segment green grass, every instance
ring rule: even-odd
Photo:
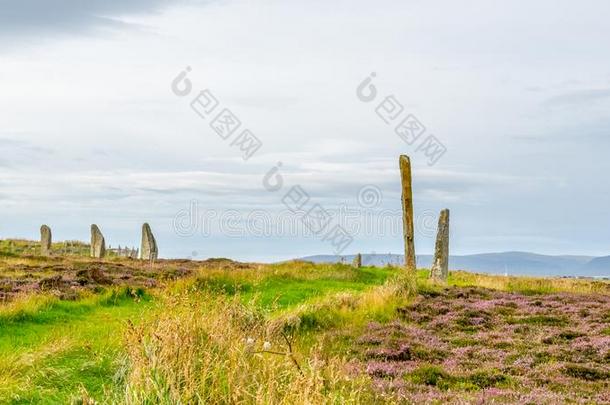
[[[0,256],[9,257],[19,257],[25,255],[39,256],[41,252],[40,247],[40,243],[35,241],[15,239],[9,239],[5,240],[0,240]],[[52,243],[51,251],[58,254],[76,256],[88,256],[90,252],[90,247],[88,244],[78,241],[64,241]]]
[[[270,277],[244,295],[245,298],[256,295],[260,301],[261,307],[268,308],[275,305],[279,308],[287,308],[314,298],[344,291],[362,291],[374,285],[382,285],[393,272],[384,269],[362,268],[357,271],[346,268],[345,272],[356,273],[349,278],[334,278],[330,276],[324,276],[314,280],[306,279],[301,279],[297,277],[275,276]]]
[[[293,262],[275,265],[271,265],[257,271],[254,277],[251,271],[231,270],[201,272],[194,282],[197,288],[231,295],[239,293],[244,302],[254,300],[264,309],[286,309],[310,300],[341,292],[361,292],[373,286],[382,284],[391,277],[397,274],[402,270],[395,268],[382,268],[364,267],[356,270],[350,266],[340,264],[330,265],[315,265],[303,262]]]
[[[102,398],[104,387],[110,387],[117,368],[120,355],[121,332],[127,319],[138,320],[151,306],[150,297],[122,289],[114,290],[78,301],[61,301],[51,297],[37,298],[7,307],[0,307],[0,403],[67,403],[82,387],[98,398]]]
[[[63,301],[51,295],[35,295],[0,307],[0,403],[68,403],[84,389],[93,398],[100,400],[120,388],[120,382],[115,380],[118,371],[123,367],[124,352],[122,338],[128,320],[135,321],[164,310],[156,303],[155,292],[151,295],[125,288],[87,295],[76,301]],[[242,302],[255,302],[257,307],[266,311],[285,312],[303,303],[322,301],[336,293],[361,292],[384,282],[399,271],[398,269],[353,268],[343,265],[313,265],[306,263],[289,263],[262,267],[258,270],[220,270],[202,271],[197,276],[171,284],[167,290],[199,290],[221,295],[239,295]]]

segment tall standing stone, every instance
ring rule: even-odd
[[[399,164],[401,176],[402,193],[401,198],[402,202],[403,220],[403,231],[405,254],[405,265],[407,270],[414,271],[416,270],[416,260],[414,242],[414,224],[413,211],[412,188],[412,182],[410,158],[405,155],[400,155],[399,160]]]
[[[353,261],[352,266],[356,268],[360,268],[362,265],[362,257],[360,253],[359,253],[357,254],[356,254]]]
[[[141,259],[146,260],[153,261],[157,259],[158,255],[158,250],[155,238],[148,223],[144,223],[142,227],[142,231],[141,250],[140,248],[141,255]]]
[[[431,278],[442,281],[446,281],[448,276],[449,246],[449,209],[443,209],[440,214],[438,225],[438,229],[435,249],[434,260],[431,271]]]
[[[105,244],[105,240],[101,231],[96,224],[91,224],[91,257],[96,258],[101,258],[105,256],[106,250]]]
[[[50,227],[46,225],[42,225],[40,229],[41,237],[41,254],[45,256],[47,256],[51,254],[52,235]]]

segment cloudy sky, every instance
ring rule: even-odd
[[[333,224],[343,221],[342,209],[358,212],[350,229],[354,240],[344,253],[401,252],[401,235],[391,230],[401,206],[397,156],[406,153],[412,158],[418,253],[431,253],[438,209],[451,208],[452,231],[451,248],[454,254],[516,250],[553,254],[610,255],[610,46],[609,3],[605,1],[333,1],[206,1],[0,0],[0,237],[38,238],[39,225],[49,223],[57,240],[89,238],[89,224],[98,223],[111,245],[138,245],[141,223],[148,220],[156,234],[162,257],[223,256],[246,260],[275,260],[334,251],[322,236],[276,226],[291,220],[281,200],[292,186],[300,185],[310,196],[308,206],[318,204],[333,215]],[[213,118],[226,107],[242,122],[240,128],[225,141],[210,126]],[[397,122],[412,113],[427,131],[410,145],[394,133]],[[247,162],[233,141],[247,127],[263,144]],[[190,106],[204,88],[220,103],[210,116],[200,117]],[[419,144],[432,134],[447,150],[433,166]],[[403,107],[399,117],[386,123],[375,110],[390,95]],[[375,100],[366,103],[357,96],[357,86],[374,71]],[[283,188],[272,192],[263,186],[263,177],[279,162]],[[189,66],[190,93],[182,97],[172,92],[172,81]],[[365,221],[376,222],[375,230],[366,230]],[[372,201],[361,198],[365,192],[372,192]]]

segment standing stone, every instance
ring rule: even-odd
[[[438,225],[438,229],[435,249],[434,260],[431,271],[431,278],[442,281],[447,281],[448,273],[449,247],[449,209],[443,209],[440,214]]]
[[[158,250],[155,238],[148,223],[144,223],[142,227],[141,253],[141,259],[146,260],[153,261],[157,259],[158,255]]]
[[[353,261],[352,266],[356,268],[360,268],[362,265],[362,257],[360,253],[359,253],[357,254],[356,254]]]
[[[104,257],[106,252],[105,241],[104,237],[99,228],[96,224],[91,224],[91,257],[96,258],[100,258]]]
[[[41,237],[41,254],[45,256],[47,256],[51,254],[52,235],[50,227],[46,225],[42,225],[40,229]]]
[[[414,226],[413,211],[412,188],[411,169],[410,158],[405,155],[400,155],[399,162],[401,176],[402,192],[401,201],[402,199],[403,223],[403,232],[405,252],[405,265],[408,271],[416,271],[416,260],[414,242]]]

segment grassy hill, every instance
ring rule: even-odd
[[[0,240],[0,256],[12,256],[16,257],[25,256],[33,256],[40,255],[41,251],[39,242],[19,239],[9,239],[7,240]],[[78,241],[64,241],[62,242],[57,242],[52,244],[51,248],[53,252],[65,256],[85,256],[89,255],[90,247],[88,244]]]
[[[201,261],[160,260],[153,265],[125,258],[92,259],[74,254],[42,258],[27,250],[0,255],[0,286],[5,295],[0,307],[0,403],[169,403],[482,403],[560,403],[574,401],[606,403],[610,373],[610,284],[603,281],[506,277],[452,271],[447,286],[428,282],[425,268],[410,276],[398,267],[356,269],[344,264],[316,264],[298,261],[269,265],[235,262],[224,258]]]

